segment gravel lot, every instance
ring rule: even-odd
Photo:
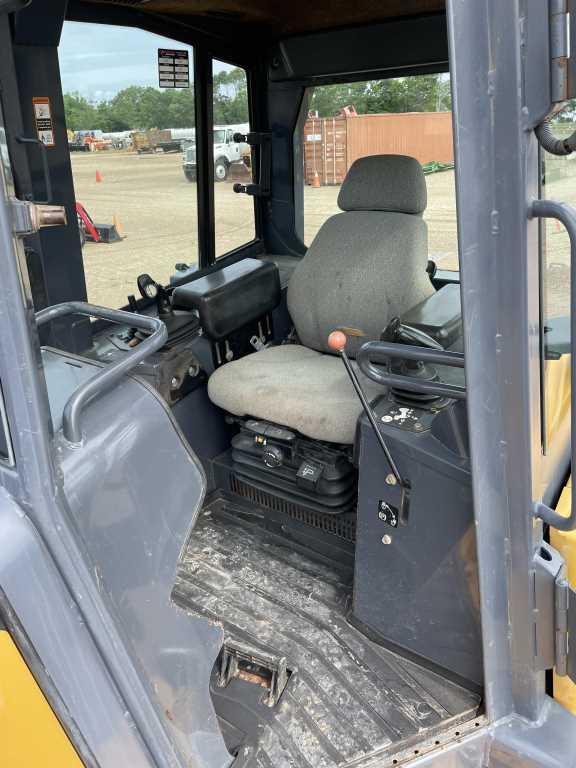
[[[181,167],[181,156],[177,154],[140,155],[120,152],[72,153],[73,173],[77,199],[82,202],[95,222],[111,223],[116,216],[127,238],[111,245],[87,243],[84,248],[84,260],[89,300],[115,307],[125,304],[127,294],[136,291],[135,280],[139,273],[148,272],[160,282],[167,282],[177,262],[195,263],[197,259],[196,202],[196,185],[185,180]],[[454,207],[453,172],[427,176],[430,203],[425,217],[429,222],[430,257],[449,268],[456,265],[456,236]],[[222,254],[254,237],[252,199],[233,193],[232,182],[215,184],[216,228],[216,252]],[[338,187],[305,187],[305,239],[309,243],[325,219],[337,211]],[[96,170],[101,174],[102,182],[96,182]]]
[[[71,155],[76,197],[86,208],[93,220],[100,223],[111,223],[116,216],[126,237],[120,242],[109,244],[86,243],[83,251],[88,297],[94,303],[115,306],[124,306],[128,293],[137,293],[136,276],[147,271],[159,282],[166,283],[174,272],[175,263],[195,264],[197,260],[197,217],[196,184],[188,182],[183,175],[180,154],[142,154],[111,152],[95,153],[76,153]],[[215,189],[217,253],[221,254],[254,238],[253,199],[233,193],[231,182],[217,184]],[[96,170],[103,180],[96,182]]]
[[[124,306],[127,294],[136,292],[135,280],[138,274],[147,272],[160,282],[167,282],[177,262],[192,264],[197,261],[196,185],[185,180],[182,170],[180,154],[141,155],[112,151],[71,155],[77,199],[83,203],[95,222],[112,222],[115,216],[127,238],[112,245],[87,243],[83,250],[89,301],[110,306]],[[430,257],[442,268],[455,269],[458,265],[454,186],[454,172],[448,171],[427,176],[428,205],[425,217],[428,224]],[[215,184],[216,226],[216,250],[222,254],[254,237],[252,199],[232,192],[232,181]],[[548,306],[550,314],[561,314],[567,311],[569,292],[569,247],[566,232],[553,222],[546,226]],[[336,203],[339,187],[305,187],[305,239],[309,244],[325,219],[339,210]],[[546,190],[547,196],[576,204],[576,162],[562,159],[550,162]],[[96,183],[96,170],[101,174],[102,182]]]

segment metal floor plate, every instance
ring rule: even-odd
[[[388,758],[378,765],[393,765],[391,757],[408,746],[476,717],[480,699],[469,691],[369,640],[346,620],[351,590],[335,570],[297,553],[259,527],[225,514],[226,503],[220,500],[205,509],[182,556],[173,595],[174,602],[183,609],[217,621],[224,627],[226,639],[253,648],[255,652],[286,658],[291,676],[278,704],[273,709],[264,705],[265,690],[242,679],[233,679],[226,688],[213,687],[214,702],[230,749],[237,749],[244,743],[242,765],[264,768],[330,768],[364,765],[374,757]]]

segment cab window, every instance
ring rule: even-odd
[[[295,161],[300,164],[294,175],[302,180],[295,194],[302,196],[303,219],[300,227],[305,244],[309,245],[326,219],[339,212],[337,201],[341,183],[353,162],[360,157],[378,154],[404,154],[413,156],[422,164],[426,177],[428,201],[424,217],[428,225],[429,257],[441,270],[458,270],[458,260],[455,186],[450,83],[448,75],[423,75],[400,78],[321,86],[308,89],[303,108],[305,112],[298,123],[295,147],[300,148]]]
[[[248,78],[245,70],[214,59],[213,64],[213,112],[215,125],[213,131],[214,153],[215,254],[218,259],[255,239],[255,217],[254,198],[234,192],[234,183],[248,184],[252,179],[250,147],[244,140],[235,140],[250,131],[248,87]]]
[[[59,50],[59,56],[69,143],[88,299],[91,303],[119,307],[127,305],[127,295],[135,293],[137,275],[148,273],[159,283],[168,284],[178,262],[191,266],[198,262],[198,238],[196,180],[187,170],[187,149],[194,144],[195,128],[193,69],[193,50],[190,46],[134,28],[72,22],[65,22]]]
[[[549,453],[570,409],[571,397],[570,352],[570,298],[571,292],[570,244],[567,232],[560,223],[552,219],[540,220],[540,245],[541,317],[542,341],[542,440],[544,454]],[[576,206],[576,162],[573,155],[565,156],[554,156],[541,149],[541,198],[565,201],[569,205]],[[563,115],[554,122],[554,134],[564,139],[576,130],[576,124],[570,117],[571,113],[567,112],[568,119]]]

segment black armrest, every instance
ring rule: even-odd
[[[402,323],[422,330],[438,342],[445,348],[450,347],[462,334],[462,327],[460,293],[460,288],[458,284],[447,284],[427,299],[401,316]]]
[[[176,287],[172,293],[172,301],[174,309],[197,310],[201,324],[207,336],[214,340],[223,339],[235,331],[271,311],[280,301],[280,285],[278,269],[274,263],[247,258]]]

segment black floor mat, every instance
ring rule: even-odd
[[[226,504],[220,500],[203,512],[180,562],[173,598],[180,607],[222,623],[226,639],[239,642],[260,652],[285,657],[292,675],[276,707],[266,707],[262,687],[234,678],[226,688],[213,687],[215,706],[230,747],[237,749],[242,740],[250,745],[242,764],[264,768],[328,768],[364,764],[369,756],[390,757],[408,745],[441,732],[443,728],[475,718],[480,703],[477,695],[372,642],[347,622],[346,612],[350,597],[350,586],[342,581],[339,572],[291,550],[261,528],[220,515]]]

